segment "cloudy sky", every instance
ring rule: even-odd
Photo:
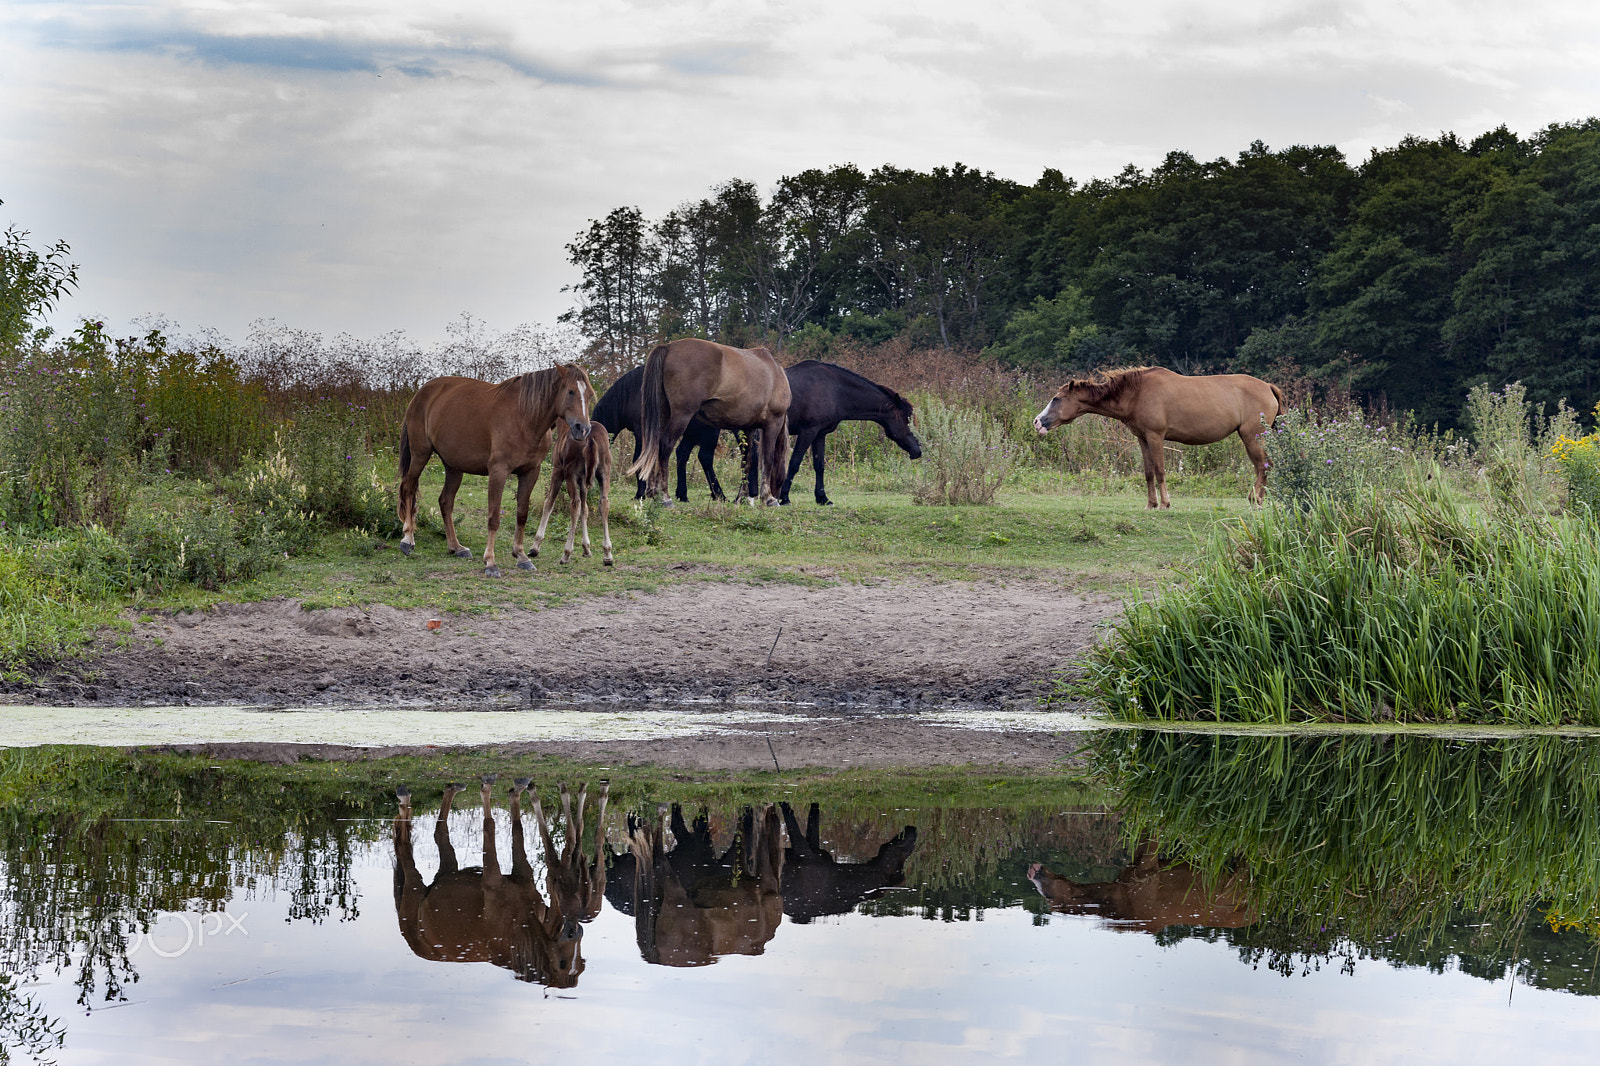
[[[1272,147],[1331,142],[1355,161],[1409,133],[1474,135],[1503,123],[1520,133],[1600,113],[1600,6],[1589,2],[1398,0],[917,0],[823,0],[813,3],[587,0],[572,3],[416,0],[193,0],[165,3],[3,0],[0,22],[0,220],[71,244],[83,284],[54,322],[98,315],[120,332],[147,313],[242,338],[252,320],[366,336],[397,328],[429,341],[464,311],[499,329],[551,321],[571,304],[564,246],[587,221],[627,204],[653,217],[735,175],[768,189],[781,175],[842,162],[923,168],[960,161],[1029,184],[1048,166],[1083,180],[1157,162],[1171,149],[1230,158],[1258,137]]]

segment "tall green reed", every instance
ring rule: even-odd
[[[1487,722],[1600,724],[1600,530],[1588,523],[1540,518],[1506,521],[1483,517],[1434,479],[1351,502],[1319,497],[1305,508],[1269,506],[1237,523],[1217,527],[1190,581],[1155,598],[1131,604],[1111,639],[1089,655],[1084,685],[1116,715],[1131,720],[1199,719],[1263,722],[1311,720]]]

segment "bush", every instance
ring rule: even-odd
[[[1568,508],[1600,521],[1600,430],[1587,436],[1574,438],[1565,432],[1559,434],[1549,448],[1549,454],[1558,462],[1565,482]],[[1600,418],[1600,405],[1596,405],[1596,415]]]
[[[213,590],[226,583],[250,578],[279,567],[285,555],[277,530],[265,516],[220,499],[189,508],[161,509],[134,512],[122,536],[129,557],[130,589],[167,590],[184,581]]]
[[[1322,498],[1350,504],[1376,488],[1390,484],[1401,469],[1407,449],[1399,440],[1392,440],[1388,427],[1371,424],[1357,408],[1319,417],[1291,408],[1262,439],[1269,458],[1270,489],[1277,500],[1306,509]]]
[[[924,446],[923,456],[915,468],[912,498],[918,504],[992,504],[998,490],[1009,473],[1016,456],[1016,447],[997,423],[975,411],[949,406],[933,397],[922,397],[916,402],[918,434]]]

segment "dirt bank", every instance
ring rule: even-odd
[[[89,662],[5,694],[8,702],[121,705],[145,703],[380,704],[403,700],[451,703],[562,698],[789,700],[844,707],[915,708],[937,705],[997,706],[1044,692],[1052,675],[1093,643],[1098,625],[1121,611],[1112,597],[1080,597],[1049,581],[1000,583],[881,583],[808,588],[785,584],[694,583],[645,594],[606,596],[543,611],[505,610],[480,616],[445,615],[429,630],[430,612],[382,607],[305,611],[294,601],[243,604],[134,622],[132,633],[107,636]]]

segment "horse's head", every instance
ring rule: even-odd
[[[1056,425],[1070,423],[1087,410],[1087,405],[1080,393],[1085,383],[1075,379],[1063,385],[1047,405],[1033,420],[1033,424],[1039,434],[1043,435]]]
[[[567,422],[571,440],[582,441],[589,436],[591,428],[590,417],[590,407],[595,398],[593,387],[586,371],[576,365],[564,364],[557,366],[560,373],[556,396],[557,417]]]
[[[885,389],[891,400],[888,414],[882,424],[889,439],[902,448],[914,460],[920,458],[922,451],[920,442],[912,431],[913,406],[893,390]]]

